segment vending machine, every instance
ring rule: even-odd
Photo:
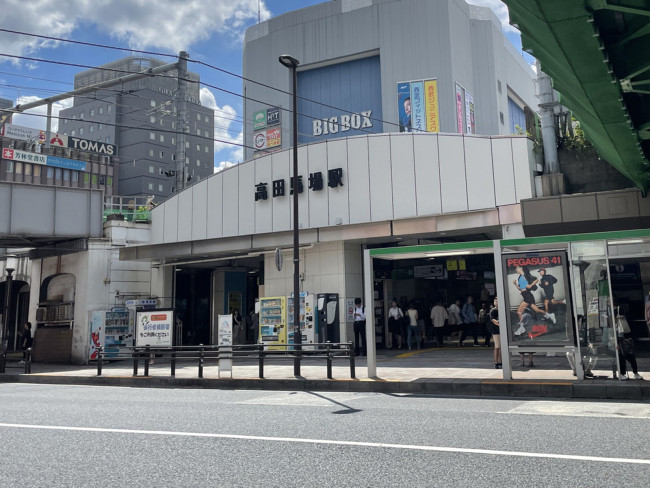
[[[322,293],[318,295],[317,305],[318,313],[318,320],[319,342],[332,342],[336,343],[340,342],[340,333],[338,311],[338,302],[339,296],[335,293]]]
[[[259,342],[269,346],[269,349],[273,349],[284,350],[284,347],[276,347],[279,345],[284,345],[287,343],[286,310],[286,297],[264,297],[259,299]]]
[[[302,344],[313,344],[319,342],[317,326],[317,320],[315,305],[315,299],[314,295],[307,292],[300,292],[300,328],[302,335]],[[288,310],[287,314],[288,332],[287,338],[288,344],[294,344],[294,335],[295,331],[294,324],[294,299],[291,295],[288,299]],[[308,346],[303,349],[314,349],[316,346]]]
[[[90,316],[90,342],[89,359],[94,360],[98,359],[99,347],[101,345],[104,351],[104,358],[108,359],[118,357],[119,354],[127,351],[127,347],[133,345],[133,337],[134,330],[129,319],[129,310],[125,307],[115,307],[110,310],[91,311]]]

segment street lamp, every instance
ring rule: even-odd
[[[299,244],[298,191],[299,187],[298,178],[298,139],[297,116],[297,68],[300,62],[293,57],[287,54],[279,56],[279,61],[282,65],[291,70],[292,74],[292,117],[293,163],[293,253],[294,268],[293,293],[294,298],[293,302],[294,306],[293,314],[294,332],[294,342],[296,353],[294,361],[294,376],[300,376],[300,361],[302,338],[302,334],[300,326],[300,294],[299,285],[300,281],[299,270]]]
[[[7,276],[5,283],[6,288],[5,291],[5,299],[3,315],[0,354],[0,373],[5,373],[6,365],[6,359],[8,342],[7,337],[7,331],[9,319],[9,315],[11,295],[11,290],[13,278],[12,275],[15,269],[15,258],[12,256],[7,256],[5,265],[5,269]]]

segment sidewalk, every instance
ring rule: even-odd
[[[356,379],[350,379],[349,361],[339,359],[333,363],[333,381],[326,378],[325,360],[304,359],[301,366],[301,378],[293,377],[293,360],[268,359],[265,363],[265,379],[258,379],[258,364],[256,360],[243,360],[233,363],[232,378],[219,378],[219,369],[216,362],[209,361],[204,364],[203,379],[198,379],[198,362],[178,361],[176,368],[176,377],[170,377],[170,365],[168,360],[157,359],[150,368],[148,377],[143,377],[144,365],[140,362],[138,376],[133,378],[133,363],[129,361],[104,362],[102,377],[97,376],[96,364],[82,366],[54,364],[33,363],[31,375],[20,374],[23,366],[14,361],[8,362],[6,375],[0,375],[0,382],[15,382],[152,387],[196,387],[234,389],[372,391],[390,393],[423,393],[445,395],[484,396],[510,396],[650,400],[650,381],[631,380],[624,382],[613,380],[611,370],[595,369],[596,378],[577,382],[564,356],[547,357],[543,355],[535,355],[534,368],[522,368],[518,357],[512,357],[513,381],[502,380],[502,371],[493,368],[492,348],[479,347],[447,348],[441,349],[426,349],[410,351],[380,350],[377,359],[378,378],[367,379],[366,358],[356,357]],[[640,374],[650,380],[650,358],[638,358]]]

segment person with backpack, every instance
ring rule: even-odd
[[[355,355],[359,355],[366,356],[367,352],[366,323],[365,307],[362,306],[361,298],[355,298],[354,323],[355,351]]]

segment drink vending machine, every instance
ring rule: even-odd
[[[313,344],[319,342],[319,337],[317,327],[317,312],[315,308],[315,296],[306,292],[300,292],[300,327],[303,345]],[[287,317],[288,329],[287,344],[294,344],[294,335],[295,331],[294,324],[294,299],[292,295],[288,299],[288,308]],[[307,346],[303,349],[314,349],[316,346]]]
[[[269,346],[269,349],[273,349],[284,350],[284,347],[276,347],[287,343],[286,310],[286,297],[264,297],[259,299],[259,342]]]
[[[339,297],[337,293],[319,293],[317,297],[318,320],[319,342],[331,342],[336,343],[340,342],[340,327],[338,313],[338,301]]]

